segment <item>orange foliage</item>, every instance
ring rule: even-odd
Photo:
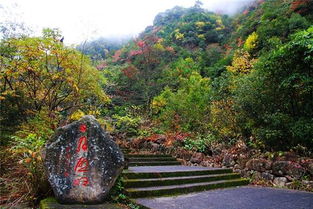
[[[134,76],[138,73],[138,69],[133,66],[129,66],[127,67],[122,70],[123,74],[129,78],[134,78]]]
[[[120,55],[121,57],[122,51],[121,50],[117,50],[113,56],[113,60],[111,61],[116,62],[120,60]]]
[[[106,68],[108,64],[106,64],[108,63],[104,61],[100,63],[95,67],[99,70],[101,70],[105,68],[105,66]]]
[[[244,41],[240,38],[238,38],[237,41],[237,46],[240,47],[244,44]]]
[[[258,2],[256,3],[261,4],[265,2],[265,0],[264,0],[258,0]]]
[[[291,8],[292,10],[300,14],[304,13],[308,11],[309,3],[313,3],[309,1],[313,1],[311,0],[297,0],[293,2],[292,1]]]

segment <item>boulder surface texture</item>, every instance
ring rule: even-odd
[[[61,203],[82,203],[87,204],[102,203],[106,198],[111,188],[114,184],[124,165],[124,156],[120,149],[103,129],[93,116],[83,116],[80,120],[63,127],[59,128],[51,139],[46,145],[45,166],[49,181],[53,189],[56,199]]]

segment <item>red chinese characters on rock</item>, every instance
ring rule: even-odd
[[[88,178],[86,177],[79,177],[75,179],[74,178],[73,185],[76,186],[80,186],[78,185],[87,186],[89,183]]]
[[[83,136],[79,138],[78,146],[76,150],[77,153],[81,151],[81,150],[83,151],[87,151],[88,147],[87,142],[87,137],[85,136]]]
[[[74,170],[76,173],[81,172],[87,172],[88,170],[88,164],[89,164],[87,159],[83,157],[81,157],[76,164]]]
[[[84,124],[82,124],[82,126],[81,124],[79,128],[80,132],[85,133],[87,130],[87,126]]]
[[[77,161],[75,167],[74,166],[74,171],[76,176],[73,181],[73,186],[88,186],[89,182],[89,181],[88,177],[84,176],[84,173],[88,171],[89,163],[86,157],[84,157],[84,155],[88,150],[87,136],[81,136],[78,140],[77,148],[76,149],[76,153],[81,156]],[[83,124],[79,126],[79,130],[81,133],[85,133],[87,130],[87,126],[84,124]]]

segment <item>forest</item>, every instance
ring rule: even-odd
[[[57,128],[70,123],[86,115],[93,115],[121,146],[130,147],[139,147],[146,141],[155,142],[162,138],[161,146],[211,155],[219,147],[232,150],[240,143],[244,143],[250,150],[257,150],[259,156],[270,158],[280,157],[289,152],[306,159],[313,157],[313,0],[257,0],[233,16],[211,12],[203,8],[201,2],[197,0],[193,7],[185,8],[177,6],[158,14],[151,25],[146,27],[135,39],[119,41],[100,39],[82,43],[76,47],[65,46],[62,41],[62,33],[56,29],[44,29],[41,36],[35,37],[21,31],[11,34],[7,26],[0,25],[1,36],[0,45],[0,161],[1,165],[0,178],[0,188],[4,193],[0,200],[0,204],[11,204],[24,203],[35,205],[42,199],[52,194],[44,174],[42,150],[45,144]],[[300,186],[296,188],[312,191],[313,186],[306,188]],[[305,179],[313,179],[312,175],[305,175]]]

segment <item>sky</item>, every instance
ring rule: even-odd
[[[172,8],[176,5],[186,7],[194,6],[195,0],[87,0],[0,0],[0,22],[5,21],[23,23],[32,28],[36,35],[40,35],[43,28],[59,28],[62,32],[65,38],[65,43],[72,44],[77,44],[86,40],[90,40],[98,37],[102,37],[111,38],[109,37],[120,38],[126,36],[135,36],[144,30],[147,26],[152,25],[154,17],[159,13]],[[239,8],[252,0],[202,0],[204,8],[214,11],[222,11],[231,14]]]

